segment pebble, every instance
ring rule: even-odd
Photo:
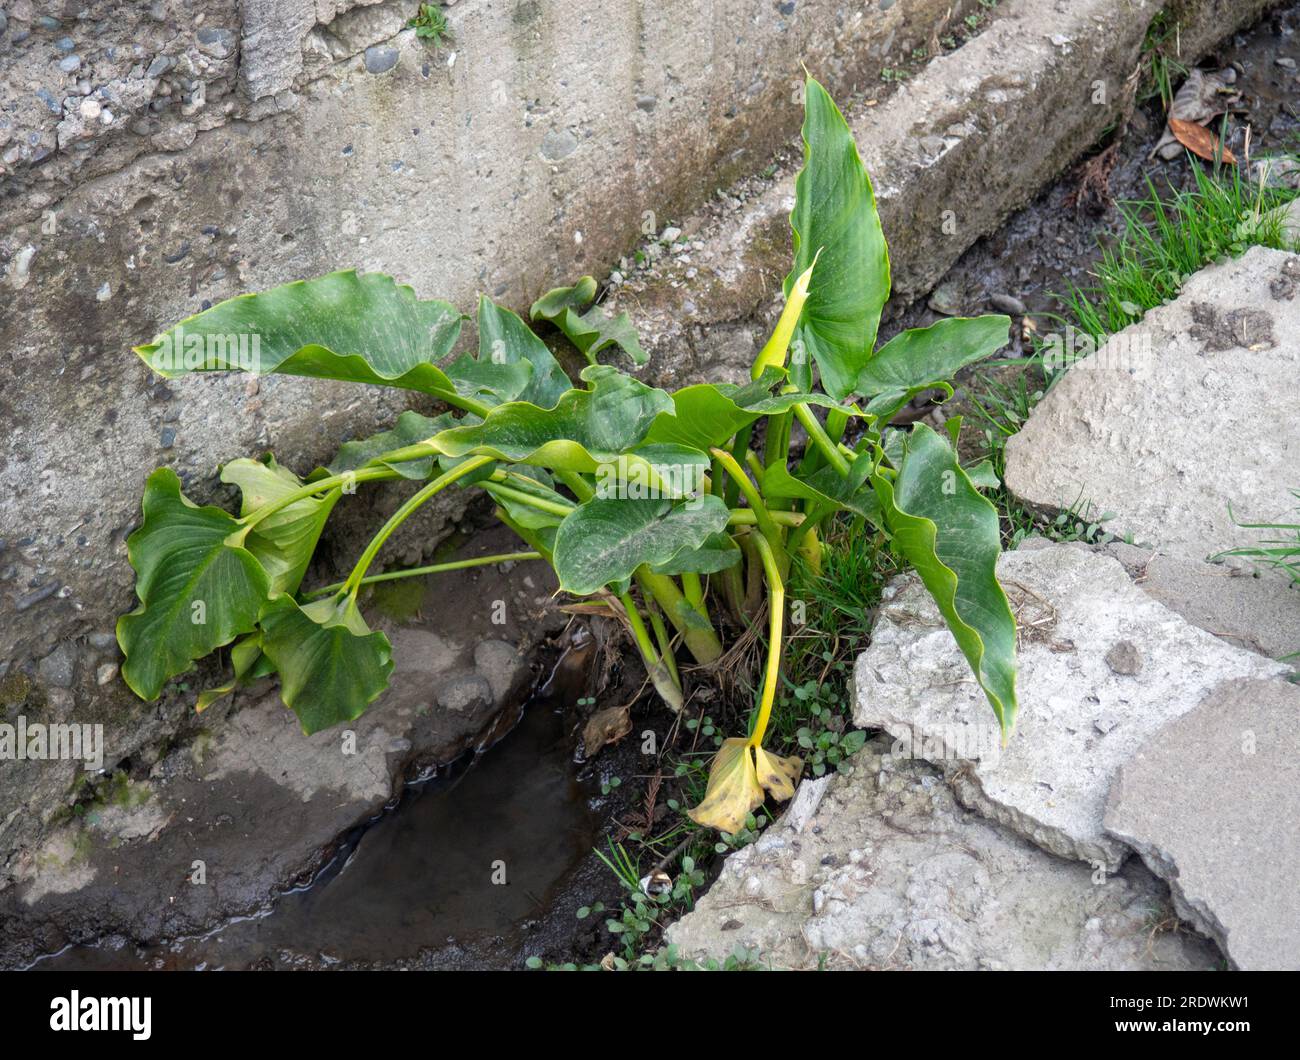
[[[541,146],[541,156],[549,161],[559,161],[571,155],[578,148],[578,142],[575,136],[567,130],[550,131],[544,136]]]
[[[59,688],[67,688],[72,685],[74,678],[75,656],[68,644],[62,644],[38,663],[38,671],[42,679],[49,684]]]
[[[91,120],[98,119],[102,111],[101,103],[93,99],[87,98],[80,103],[79,112],[84,119]]]
[[[399,53],[396,48],[385,45],[375,45],[366,49],[364,56],[365,69],[372,74],[380,74],[390,71],[397,65],[399,58]]]
[[[1297,65],[1296,60],[1286,57],[1279,57],[1274,60],[1277,66],[1290,70],[1296,69]]]
[[[200,51],[219,59],[226,59],[235,51],[237,40],[235,33],[228,29],[216,27],[205,27],[199,31],[197,38]]]
[[[7,15],[0,9],[0,36],[2,36],[6,31],[8,23]]]
[[[75,54],[73,54],[61,59],[58,65],[60,70],[64,73],[73,73],[79,70],[81,65],[81,57]]]
[[[118,671],[118,666],[114,663],[104,663],[98,669],[96,675],[96,681],[99,686],[104,686],[110,683],[114,678]]]
[[[669,244],[673,243],[681,236],[682,232],[680,228],[673,226],[669,226],[664,229],[661,235],[662,242]]]
[[[160,444],[162,448],[167,449],[173,447],[177,433],[173,427],[164,427],[160,434]]]
[[[72,52],[75,48],[75,43],[71,37],[66,36],[55,42],[55,46],[58,51],[65,54]]]
[[[41,100],[52,113],[58,115],[62,113],[62,109],[59,103],[48,89],[41,88],[36,91],[35,95]]]
[[[51,16],[40,16],[36,21],[37,27],[51,31],[56,31],[61,28],[61,24],[59,20]]]

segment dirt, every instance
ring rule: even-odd
[[[1117,142],[1113,137],[1098,145],[1085,159],[1008,220],[999,231],[977,242],[953,267],[931,297],[909,305],[891,304],[881,342],[904,328],[926,326],[943,317],[929,305],[936,297],[957,315],[1004,311],[992,299],[1009,294],[1023,302],[1043,333],[1059,325],[1050,318],[1066,309],[1058,297],[1072,284],[1083,288],[1093,282],[1090,271],[1101,257],[1101,247],[1116,239],[1124,225],[1114,202],[1145,197],[1148,178],[1165,197],[1169,189],[1187,190],[1193,183],[1192,167],[1185,155],[1168,162],[1149,157],[1164,129],[1164,115],[1158,96],[1136,106],[1129,125]],[[1293,3],[1274,12],[1255,27],[1224,42],[1199,65],[1207,71],[1235,67],[1244,110],[1232,115],[1225,143],[1238,157],[1256,158],[1297,147],[1300,122],[1297,100],[1300,90],[1297,70],[1278,65],[1276,59],[1300,59],[1300,4]],[[1245,148],[1249,128],[1250,151]]]

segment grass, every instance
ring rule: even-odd
[[[1235,556],[1251,558],[1263,565],[1280,571],[1288,576],[1294,585],[1300,586],[1300,522],[1290,523],[1242,523],[1237,526],[1264,531],[1281,536],[1262,537],[1258,545],[1234,549],[1218,554],[1222,556]],[[1291,490],[1293,495],[1300,501],[1300,490]]]
[[[1092,271],[1097,283],[1084,287],[1072,286],[1059,298],[1065,308],[1065,319],[1098,342],[1143,318],[1146,312],[1175,299],[1189,277],[1207,265],[1227,257],[1237,257],[1254,245],[1288,250],[1281,210],[1297,196],[1297,191],[1246,182],[1236,168],[1215,172],[1193,163],[1194,187],[1163,198],[1148,178],[1146,197],[1118,204],[1124,228],[1115,245],[1103,246],[1101,259]]]

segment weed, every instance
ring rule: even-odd
[[[1059,298],[1078,327],[1100,344],[1106,337],[1139,320],[1146,312],[1175,298],[1188,278],[1206,265],[1226,257],[1236,257],[1255,244],[1285,250],[1286,240],[1281,209],[1299,194],[1296,190],[1248,184],[1237,170],[1214,173],[1193,162],[1194,187],[1185,191],[1174,190],[1170,199],[1163,198],[1150,180],[1146,197],[1118,205],[1124,227],[1117,244],[1103,248],[1101,260],[1093,271],[1097,284],[1083,288],[1073,285]]]
[[[449,40],[451,36],[446,16],[437,4],[421,3],[417,12],[407,23],[407,27],[415,30],[418,38],[428,41],[435,48]]]

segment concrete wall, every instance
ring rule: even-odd
[[[110,763],[175,736],[192,710],[187,701],[140,704],[114,676],[113,620],[135,604],[123,541],[137,520],[142,484],[152,467],[170,463],[199,501],[218,495],[217,464],[273,446],[283,462],[306,472],[343,441],[391,420],[411,396],[288,379],[225,377],[166,382],[151,376],[129,348],[185,316],[235,294],[348,266],[391,272],[426,296],[444,296],[469,309],[480,290],[520,308],[548,287],[588,271],[600,273],[636,240],[647,209],[663,224],[742,172],[758,170],[797,130],[801,115],[794,91],[804,61],[843,96],[945,30],[975,0],[880,0],[854,5],[826,0],[613,0],[463,0],[447,9],[454,39],[434,50],[405,28],[414,0],[112,0],[86,8],[0,0],[0,411],[0,710],[54,719],[109,720]],[[0,846],[10,847],[75,776],[71,763],[0,789]],[[395,494],[380,491],[335,516],[369,525]],[[415,529],[435,536],[454,513],[443,508]]]

